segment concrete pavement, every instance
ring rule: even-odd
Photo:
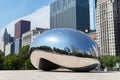
[[[38,70],[17,70],[19,71],[15,70],[13,71],[0,71],[0,80],[120,80],[120,72],[110,72],[106,73],[102,72],[84,72],[86,73],[77,72],[65,71],[67,72],[63,71],[58,71],[46,72]]]

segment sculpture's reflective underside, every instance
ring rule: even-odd
[[[99,63],[100,62],[93,58],[96,56],[96,55],[98,51],[97,48],[97,46],[93,40],[87,35],[79,31],[71,29],[62,28],[58,29],[55,29],[47,31],[38,36],[32,43],[30,47],[31,59],[32,64],[38,69],[47,70],[47,71],[50,70],[56,69],[62,67],[70,69],[76,71],[89,71],[95,69],[97,65],[98,66]]]

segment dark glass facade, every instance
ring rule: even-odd
[[[90,30],[90,20],[89,15],[90,17],[89,12],[89,0],[56,0],[55,2],[51,4],[50,9],[50,27],[51,29],[56,28],[71,28],[79,30],[84,31],[87,29],[88,30]]]
[[[15,40],[18,39],[20,39],[22,36],[22,34],[28,31],[30,31],[30,27],[31,23],[30,21],[21,20],[15,24],[15,33],[14,34]]]
[[[21,47],[21,42],[22,44],[21,40],[22,41],[21,39],[16,39],[14,43],[15,43],[15,47],[14,52],[16,54],[18,54]]]

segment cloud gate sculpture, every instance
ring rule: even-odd
[[[55,29],[49,30],[41,34],[36,38],[34,40],[31,44],[30,47],[30,54],[31,54],[30,58],[31,62],[35,68],[40,69],[47,71],[54,70],[52,69],[57,69],[61,67],[69,69],[75,71],[89,71],[95,69],[99,64],[99,62],[95,57],[98,51],[97,49],[97,45],[95,43],[89,36],[82,32],[76,30],[65,28],[57,28],[59,29]]]

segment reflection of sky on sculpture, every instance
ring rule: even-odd
[[[75,49],[77,51],[79,50],[80,52],[80,50],[84,52],[90,52],[90,50],[95,50],[92,48],[97,46],[95,44],[93,40],[92,42],[92,39],[88,37],[89,36],[76,30],[71,29],[59,28],[60,29],[55,29],[47,31],[43,33],[36,38],[31,45],[31,47],[47,46],[51,47],[51,48],[55,47],[61,49],[69,48],[73,50]],[[92,54],[91,52],[90,54]]]

